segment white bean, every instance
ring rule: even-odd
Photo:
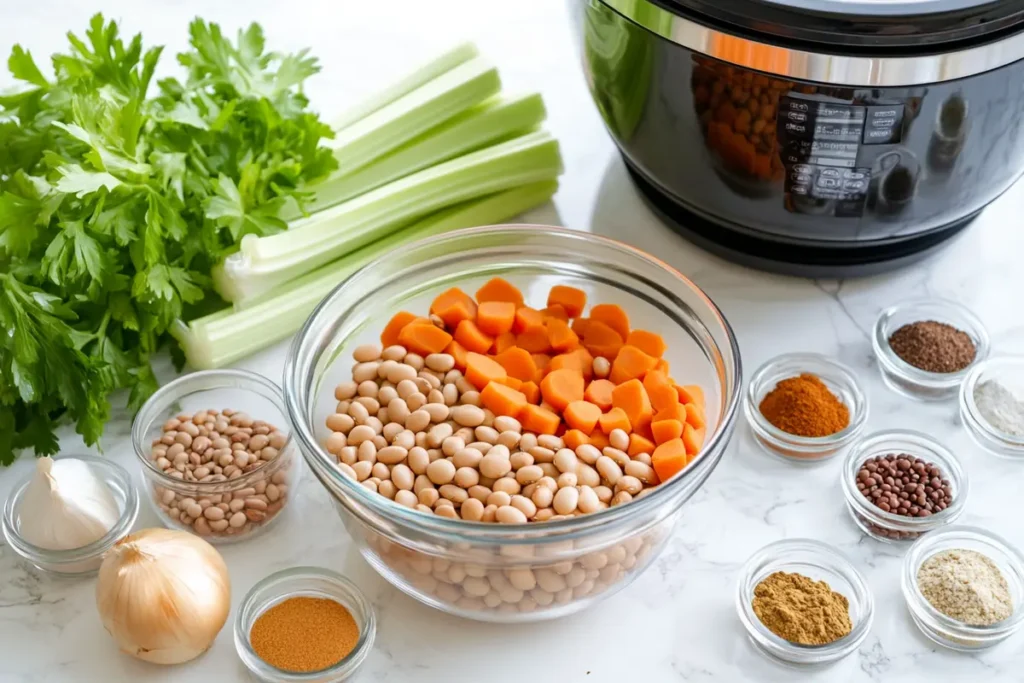
[[[569,514],[576,510],[580,497],[580,491],[574,487],[560,488],[554,496],[552,505],[555,511],[559,514]]]
[[[506,505],[498,508],[496,512],[496,518],[499,523],[506,524],[524,524],[528,522],[526,515],[519,509],[510,505]]]

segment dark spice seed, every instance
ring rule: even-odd
[[[863,496],[882,510],[905,516],[922,517],[934,514],[946,508],[952,501],[950,481],[942,477],[941,470],[934,464],[907,454],[889,454],[868,459],[861,466],[856,476],[856,486]]]
[[[928,372],[943,373],[957,372],[969,366],[975,359],[977,350],[974,342],[968,334],[950,325],[934,321],[919,321],[899,327],[889,338],[888,342],[894,353],[908,364]]]

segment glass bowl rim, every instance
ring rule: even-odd
[[[1007,561],[1024,586],[1024,555],[1003,537],[981,527],[956,524],[922,536],[909,548],[902,561],[901,576],[901,588],[905,601],[912,613],[922,612],[953,636],[979,639],[994,638],[1002,639],[1017,630],[1024,622],[1024,594],[1013,608],[1013,613],[1005,620],[986,626],[972,626],[948,616],[932,606],[920,591],[917,581],[917,572],[923,562],[938,552],[934,548],[944,540],[952,538],[967,538],[992,548]]]
[[[337,484],[360,502],[384,517],[418,529],[427,534],[449,534],[454,538],[463,538],[468,532],[482,541],[493,541],[511,545],[530,545],[555,533],[562,540],[573,538],[580,533],[638,515],[643,511],[653,512],[666,496],[665,492],[677,490],[683,481],[693,480],[695,471],[707,476],[723,455],[725,443],[731,434],[742,393],[742,366],[738,341],[731,326],[719,308],[702,289],[672,266],[641,250],[616,240],[591,233],[559,227],[524,223],[495,225],[457,230],[421,239],[404,246],[403,251],[411,252],[431,245],[480,236],[515,234],[527,235],[538,228],[561,239],[595,243],[604,248],[646,261],[648,265],[662,270],[703,300],[724,332],[732,358],[733,387],[733,395],[723,411],[718,428],[705,443],[704,452],[718,451],[716,458],[698,458],[695,467],[688,467],[680,474],[643,497],[622,505],[564,520],[546,521],[542,524],[516,524],[500,525],[427,515],[413,508],[407,508],[350,480],[327,460],[326,453],[305,420],[305,406],[299,404],[300,386],[308,380],[298,375],[296,364],[308,339],[313,338],[329,306],[339,298],[350,281],[386,263],[386,256],[365,265],[336,286],[315,308],[294,338],[285,361],[284,374],[285,399],[291,423],[304,457],[318,477],[329,474]]]
[[[116,479],[125,491],[125,506],[114,526],[100,539],[79,548],[64,550],[53,550],[40,547],[29,542],[18,532],[15,520],[17,505],[34,476],[34,471],[14,485],[4,506],[2,523],[4,536],[12,547],[26,560],[55,566],[48,571],[60,571],[56,565],[73,563],[93,558],[106,552],[129,533],[137,518],[140,506],[139,495],[131,476],[125,468],[107,458],[88,454],[62,453],[51,457],[55,460],[76,459],[86,462],[90,467],[103,471],[104,478]]]
[[[296,566],[273,572],[256,582],[246,593],[236,609],[234,621],[234,637],[236,650],[246,667],[259,676],[251,665],[252,661],[258,662],[281,681],[316,681],[327,674],[342,674],[346,677],[351,676],[365,660],[375,640],[376,632],[376,613],[372,605],[356,584],[342,574],[322,567],[312,566]],[[307,672],[297,672],[280,669],[267,662],[252,649],[244,619],[262,592],[269,593],[268,600],[276,604],[295,595],[294,582],[304,579],[320,579],[331,585],[335,593],[341,593],[356,603],[366,617],[360,625],[360,636],[352,650],[339,661],[323,669]]]
[[[146,432],[160,420],[156,415],[144,425],[142,417],[160,401],[173,401],[189,394],[213,389],[198,389],[190,392],[190,385],[205,378],[229,378],[257,384],[268,391],[271,396],[259,395],[274,404],[285,421],[288,430],[285,443],[278,452],[284,452],[294,440],[294,430],[285,402],[283,391],[277,383],[262,374],[243,369],[220,368],[200,370],[183,375],[164,385],[151,395],[139,410],[132,422],[131,437],[133,449],[138,459],[149,473],[158,478],[161,486],[178,490],[187,489],[191,491],[237,489],[257,478],[257,473],[265,474],[263,465],[232,480],[213,482],[186,481],[169,476],[157,467],[151,457],[146,454]],[[256,394],[254,390],[243,387],[228,385],[223,387]]]
[[[864,436],[859,440],[845,457],[841,473],[841,484],[848,503],[860,513],[870,518],[873,523],[883,522],[891,528],[902,531],[928,532],[951,523],[962,513],[970,490],[968,472],[952,451],[928,435],[914,430],[895,429],[878,431]],[[876,449],[886,441],[911,439],[923,442],[921,449],[931,451],[944,461],[945,475],[956,484],[956,496],[950,505],[938,513],[922,518],[906,517],[885,511],[867,502],[857,489],[854,482],[859,465],[868,455],[867,451]],[[923,456],[911,454],[918,458]]]
[[[811,538],[790,538],[769,543],[753,553],[741,568],[736,591],[736,604],[746,631],[758,641],[758,647],[767,649],[771,654],[792,664],[803,665],[822,664],[838,660],[854,651],[867,636],[872,626],[874,617],[874,598],[868,582],[846,554],[830,544]],[[757,570],[768,564],[786,564],[787,553],[804,551],[829,558],[839,567],[835,571],[849,584],[862,607],[864,614],[847,635],[825,645],[809,646],[795,644],[780,637],[768,629],[754,612],[752,607],[753,589],[757,586],[751,584]],[[815,660],[802,661],[802,656],[815,656]]]
[[[983,373],[990,368],[1002,363],[1008,363],[1024,367],[1024,355],[1002,355],[987,358],[973,364],[962,383],[960,390],[960,403],[961,409],[970,419],[964,420],[968,427],[984,438],[986,442],[991,442],[987,449],[997,448],[1006,453],[1018,452],[1024,456],[1024,437],[1017,437],[996,429],[981,414],[974,396],[974,390],[979,382]]]

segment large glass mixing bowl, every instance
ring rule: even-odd
[[[369,563],[392,584],[425,604],[467,618],[500,622],[532,621],[574,613],[628,585],[657,557],[680,517],[683,504],[700,488],[720,460],[733,429],[741,385],[740,353],[731,328],[714,303],[693,283],[663,262],[621,243],[584,233],[543,226],[518,225],[490,227],[454,232],[409,245],[357,272],[334,290],[313,313],[295,340],[285,367],[284,390],[297,441],[313,473],[329,491],[350,534]],[[376,342],[385,323],[399,310],[426,313],[434,296],[455,285],[470,293],[495,275],[507,279],[522,290],[528,303],[542,307],[553,284],[571,285],[587,291],[589,303],[617,303],[630,313],[632,326],[659,332],[670,346],[665,356],[677,381],[703,386],[707,404],[707,438],[702,452],[682,473],[635,501],[571,519],[519,525],[485,524],[441,517],[406,508],[344,476],[323,444],[330,433],[324,422],[335,409],[334,386],[351,378],[352,352],[359,344]]]

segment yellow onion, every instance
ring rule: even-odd
[[[124,652],[149,662],[160,664],[174,664],[189,661],[208,649],[225,623],[230,609],[230,580],[224,560],[211,544],[187,532],[162,529],[145,529],[124,538],[111,549],[100,567],[96,592],[97,606],[104,626]]]

